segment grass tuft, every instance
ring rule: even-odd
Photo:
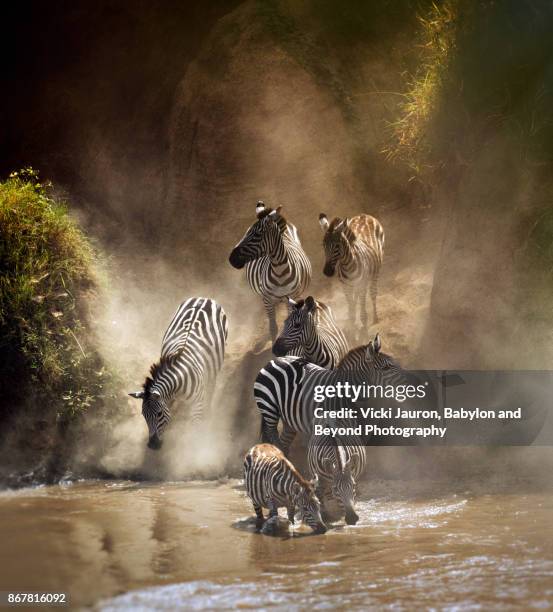
[[[11,174],[0,186],[0,393],[5,400],[0,405],[0,421],[22,410],[32,402],[34,410],[45,418],[54,415],[62,422],[103,401],[109,376],[94,346],[88,323],[90,319],[87,303],[98,287],[97,256],[89,241],[69,215],[66,206],[49,196],[51,185],[41,182],[36,171],[29,168]]]
[[[426,16],[419,16],[420,38],[418,45],[421,51],[419,68],[408,84],[407,90],[399,109],[399,119],[390,125],[392,136],[390,144],[385,148],[384,153],[388,159],[406,162],[416,175],[422,174],[430,156],[430,149],[427,133],[439,105],[442,87],[447,74],[452,54],[455,48],[456,32],[456,5],[452,1],[438,4],[433,3]]]

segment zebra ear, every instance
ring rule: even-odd
[[[256,207],[256,215],[258,215],[258,216],[263,212],[265,211],[265,207],[264,202],[260,200],[260,201],[257,202]]]
[[[381,348],[381,341],[379,333],[377,333],[374,340],[374,352],[376,353],[380,352]]]
[[[319,217],[319,221],[321,228],[325,231],[329,228],[329,223],[327,217],[325,213],[320,213]]]
[[[309,313],[316,309],[316,302],[313,296],[308,296],[305,300],[305,305]]]
[[[371,342],[370,340],[366,348],[366,358],[370,360],[371,359],[374,357],[375,353],[375,352],[372,340]]]
[[[128,393],[128,395],[135,398],[140,399],[144,397],[144,391],[141,391],[137,392],[132,392]]]
[[[150,392],[150,395],[156,397],[160,398],[160,393],[158,391],[154,390]]]

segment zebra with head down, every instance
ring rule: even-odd
[[[311,474],[317,476],[318,482],[317,494],[321,502],[323,520],[328,521],[329,517],[327,507],[329,501],[333,499],[337,501],[348,525],[357,524],[359,517],[355,511],[356,483],[366,464],[366,451],[361,440],[356,440],[354,436],[348,436],[347,444],[341,446],[335,438],[328,436],[316,436],[312,435],[308,443],[307,456]]]
[[[304,300],[295,301],[289,298],[288,302],[289,313],[282,330],[273,347],[273,353],[277,356],[293,355],[305,358],[307,361],[326,368],[334,368],[349,350],[346,338],[336,324],[331,308],[322,302],[315,300],[311,295]]]
[[[282,207],[275,209],[265,207],[264,202],[258,201],[256,208],[257,219],[230,254],[229,261],[233,267],[240,269],[246,266],[246,273],[251,289],[262,297],[269,322],[270,338],[274,341],[277,335],[277,328],[275,308],[278,303],[289,297],[297,297],[305,291],[311,279],[311,265],[299,239],[297,229],[282,216]]]
[[[177,310],[163,337],[160,361],[150,367],[150,376],[146,378],[142,391],[129,393],[133,397],[142,399],[142,413],[147,424],[149,433],[148,447],[155,450],[161,448],[163,433],[171,418],[171,407],[176,398],[182,398],[191,409],[191,417],[193,421],[199,421],[210,406],[212,393],[217,375],[223,363],[228,332],[227,317],[221,306],[211,299],[203,298],[190,298],[182,303]]]

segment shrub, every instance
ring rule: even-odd
[[[23,411],[31,412],[38,418],[48,419],[53,416],[64,422],[103,400],[108,374],[93,344],[88,303],[98,286],[97,255],[89,241],[68,213],[66,206],[49,196],[50,185],[41,183],[37,173],[29,168],[13,174],[0,184],[0,395],[0,422]]]

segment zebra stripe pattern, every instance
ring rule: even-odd
[[[404,379],[405,371],[388,355],[381,352],[381,342],[378,333],[373,342],[353,349],[346,355],[334,370],[322,368],[297,357],[282,357],[272,360],[259,372],[254,385],[254,395],[257,406],[261,414],[261,429],[262,441],[277,445],[287,454],[291,443],[298,432],[311,435],[313,423],[313,392],[316,385],[326,386],[347,381],[353,384],[361,383],[397,385]],[[283,430],[280,436],[278,432],[278,421],[282,421]]]
[[[286,507],[289,521],[293,524],[296,508],[300,513],[301,519],[317,533],[321,534],[326,532],[326,527],[321,517],[320,510],[320,503],[315,492],[316,480],[309,482],[305,480],[293,465],[278,448],[269,444],[258,444],[250,449],[244,459],[244,480],[247,494],[251,500],[257,517],[256,525],[259,530],[263,524],[264,520],[263,511],[264,507],[269,509],[269,518],[277,516],[279,507]]]
[[[366,451],[361,441],[357,445],[353,436],[348,436],[347,445],[339,445],[336,439],[329,436],[310,436],[307,452],[308,463],[312,475],[318,478],[318,486],[317,493],[321,501],[323,520],[328,520],[329,516],[326,508],[330,499],[335,499],[338,503],[348,525],[356,524],[359,518],[355,510],[356,483],[366,464]]]
[[[368,325],[367,296],[367,288],[369,284],[373,308],[373,323],[378,322],[377,305],[377,291],[378,279],[382,263],[385,237],[383,228],[379,221],[370,215],[362,214],[349,219],[335,218],[330,224],[325,214],[321,213],[319,217],[320,224],[324,232],[323,244],[325,255],[324,275],[331,277],[336,272],[343,285],[349,309],[349,320],[355,325],[357,305],[359,305],[361,329],[366,329]]]
[[[148,448],[159,449],[162,443],[162,435],[171,417],[170,406],[177,397],[181,398],[191,407],[191,418],[195,421],[201,420],[205,411],[210,407],[212,391],[219,371],[223,363],[228,333],[227,317],[221,306],[211,299],[198,297],[188,299],[179,306],[163,337],[160,361],[150,367],[150,376],[146,378],[142,391],[129,394],[134,397],[142,399],[142,413],[148,426],[149,434]]]
[[[277,356],[289,355],[303,357],[308,361],[325,368],[334,368],[349,350],[346,338],[337,325],[330,307],[310,296],[303,300],[295,301],[289,298],[289,314],[284,323],[283,329],[273,346],[273,353]]]
[[[246,274],[251,289],[262,297],[269,322],[270,337],[274,341],[277,334],[275,306],[285,298],[300,296],[307,288],[311,279],[311,264],[301,245],[296,228],[281,215],[281,207],[275,210],[266,207],[259,201],[256,208],[257,220],[249,229],[230,254],[229,261],[234,268],[241,269],[246,265]]]

